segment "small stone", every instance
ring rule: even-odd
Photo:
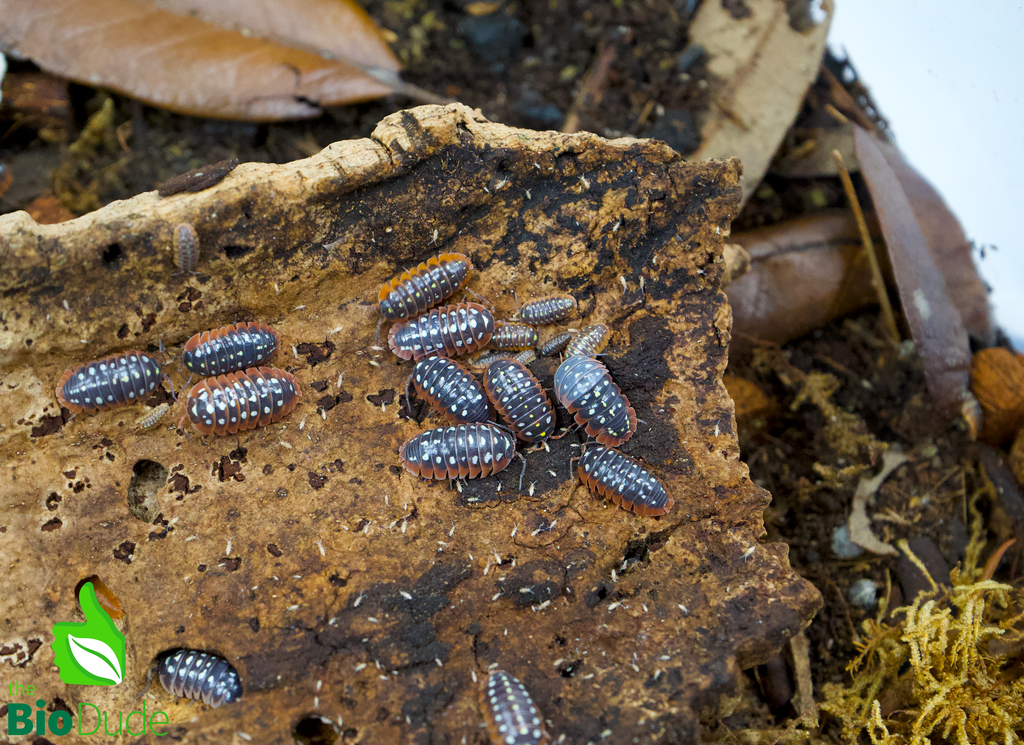
[[[864,552],[861,547],[851,542],[848,526],[844,523],[838,527],[833,531],[831,544],[834,554],[839,558],[847,559],[859,556]]]
[[[868,609],[875,607],[877,603],[877,587],[873,581],[868,579],[859,579],[851,587],[849,591],[849,597],[851,604],[857,607]]]

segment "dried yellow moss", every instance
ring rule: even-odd
[[[825,685],[822,709],[842,719],[844,738],[854,743],[865,730],[873,745],[924,745],[937,736],[960,745],[977,745],[981,743],[1019,743],[1024,726],[1024,679],[1017,674],[1019,649],[1024,638],[1024,594],[1011,586],[979,578],[978,557],[980,552],[981,518],[972,500],[974,536],[967,553],[967,569],[951,573],[952,589],[942,588],[920,595],[911,605],[894,611],[905,616],[903,624],[884,626],[880,619],[864,621],[861,652],[848,668],[854,677],[850,686]]]

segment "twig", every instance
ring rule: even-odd
[[[983,573],[979,580],[980,582],[991,580],[1003,556],[1008,549],[1016,543],[1016,538],[1011,538],[998,547],[986,563]]]
[[[631,29],[624,32],[617,30],[601,41],[599,45],[596,58],[584,75],[561,129],[563,133],[571,134],[579,131],[580,114],[585,108],[598,104],[602,99],[611,66],[618,54],[617,43],[621,41],[628,41],[631,37]]]
[[[873,281],[879,300],[885,325],[893,342],[899,343],[900,337],[891,305],[880,270],[877,257],[870,234],[849,173],[838,150],[833,150],[833,156],[836,162],[842,182],[855,217],[872,273]]]

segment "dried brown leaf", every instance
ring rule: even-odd
[[[204,3],[201,11],[184,3],[160,6],[145,0],[96,0],[87,4],[73,0],[43,0],[31,3],[0,0],[0,50],[29,58],[43,69],[89,85],[108,87],[157,106],[189,114],[225,119],[270,120],[316,116],[323,106],[367,100],[388,94],[391,89],[360,69],[361,65],[393,71],[399,66],[370,18],[350,0],[303,0],[298,3],[274,0],[245,7],[232,1]]]
[[[855,141],[863,175],[873,200],[885,240],[905,315],[924,367],[926,382],[941,415],[957,416],[969,383],[970,352],[968,336],[959,312],[949,299],[945,281],[937,266],[904,188],[878,140],[859,126],[855,132]]]
[[[967,331],[987,345],[994,344],[994,332],[991,321],[986,287],[979,274],[972,257],[971,246],[959,222],[938,193],[903,157],[899,150],[890,144],[876,140],[904,191],[937,266],[944,276],[949,298],[959,311]]]
[[[713,100],[711,115],[702,127],[703,143],[690,158],[697,160],[738,156],[744,165],[744,200],[748,199],[761,180],[785,135],[795,119],[806,92],[816,77],[831,19],[831,2],[823,4],[829,15],[825,21],[802,32],[793,28],[786,3],[782,0],[747,0],[744,4],[749,13],[737,19],[722,2],[706,2],[702,4],[690,27],[691,42],[702,46],[709,54],[708,70],[715,77],[712,82]]]
[[[871,304],[875,299],[869,267],[863,254],[855,221],[849,212],[833,212],[784,222],[771,227],[734,234],[731,240],[745,247],[750,254],[751,270],[726,288],[734,316],[732,350],[747,348],[754,341],[784,343],[822,325],[830,320]]]

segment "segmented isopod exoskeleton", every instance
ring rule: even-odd
[[[194,227],[190,223],[184,222],[174,227],[173,234],[173,245],[177,268],[184,273],[194,273],[198,265],[200,254],[200,243]]]
[[[666,514],[672,508],[673,502],[662,482],[648,471],[636,460],[616,450],[596,445],[585,445],[583,453],[579,460],[578,471],[581,481],[592,491],[601,496],[606,496],[622,508],[640,515],[653,516]]]
[[[538,710],[524,685],[515,677],[504,671],[496,670],[488,676],[481,693],[481,704],[492,745],[542,745],[548,741]]]
[[[234,701],[241,697],[243,691],[241,681],[237,671],[226,659],[214,654],[197,650],[182,649],[163,657],[158,664],[158,676],[162,685],[167,692],[177,697],[185,697],[202,702],[214,708]]]
[[[493,335],[495,323],[491,312],[478,303],[458,303],[437,308],[410,320],[393,325],[389,333],[388,342],[393,352],[401,359],[420,359],[433,355],[452,357],[472,352],[486,345]]]
[[[542,442],[552,435],[555,422],[554,409],[548,396],[535,376],[520,362],[513,360],[497,360],[488,367],[484,379],[484,385],[491,402],[520,438],[528,442]]]
[[[627,441],[636,430],[636,415],[627,398],[613,381],[607,368],[595,359],[584,356],[574,356],[567,359],[559,366],[554,377],[554,390],[559,402],[574,415],[577,423],[584,426],[588,435],[595,437],[600,444],[615,447]]]
[[[551,356],[560,352],[565,349],[572,339],[578,332],[577,330],[568,330],[552,337],[539,347],[537,351],[538,356]]]
[[[538,335],[536,329],[532,326],[524,324],[498,321],[493,335],[489,343],[490,347],[497,350],[505,350],[516,351],[534,348],[538,342]]]
[[[215,376],[252,367],[258,367],[267,361],[277,349],[279,341],[276,330],[266,324],[255,322],[241,322],[193,335],[184,345],[183,362],[190,371],[206,377]]]
[[[472,423],[428,430],[408,440],[399,450],[399,456],[405,469],[415,475],[430,479],[448,479],[485,477],[505,469],[516,453],[515,437],[500,427],[489,423]]]
[[[584,328],[570,340],[565,350],[565,356],[570,357],[579,355],[586,356],[595,356],[603,350],[607,344],[611,335],[607,326],[603,324],[596,324]]]
[[[536,353],[531,349],[528,349],[521,351],[511,357],[511,359],[515,360],[525,365],[528,365],[537,359]]]
[[[456,362],[443,357],[431,357],[418,361],[407,383],[407,402],[410,398],[409,383],[414,384],[418,393],[451,422],[455,424],[488,421],[489,411],[484,390],[479,381],[467,370]]]
[[[139,417],[136,422],[137,427],[141,430],[148,430],[155,426],[166,414],[171,406],[165,402]]]
[[[517,318],[525,323],[535,325],[543,325],[552,323],[566,318],[576,310],[577,302],[575,298],[566,294],[557,294],[528,301],[522,306],[517,314]]]
[[[103,411],[119,405],[130,403],[143,399],[156,388],[161,378],[160,367],[153,357],[138,351],[131,351],[84,364],[76,369],[65,371],[56,388],[56,395],[61,405],[74,413]]]
[[[286,371],[267,367],[259,367],[231,373],[202,381],[194,386],[189,393],[186,403],[186,412],[195,429],[205,434],[231,434],[279,421],[294,409],[301,395],[299,385],[293,376]]]
[[[392,321],[407,319],[424,312],[450,297],[467,284],[473,267],[467,256],[457,253],[443,253],[386,282],[379,291],[379,308],[385,319]]]

